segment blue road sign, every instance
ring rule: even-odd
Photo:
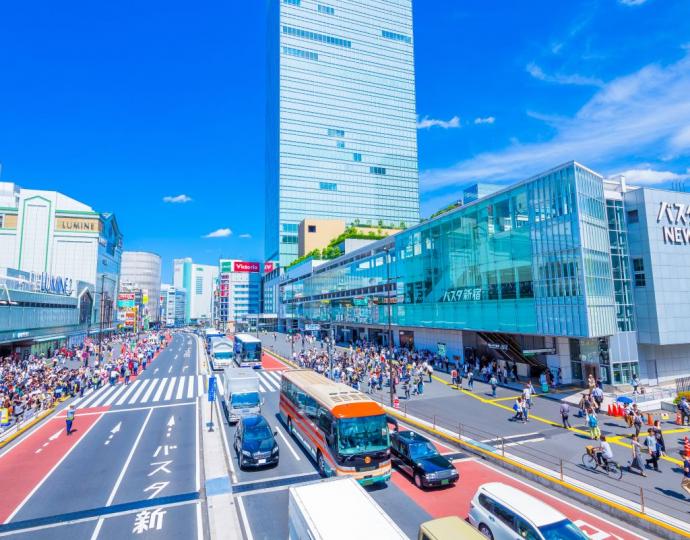
[[[211,402],[215,401],[216,397],[216,376],[212,376],[209,378],[208,391],[208,401]]]

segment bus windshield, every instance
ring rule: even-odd
[[[385,415],[340,419],[338,421],[338,450],[341,455],[351,455],[365,452],[382,451],[389,447],[389,435]]]
[[[246,359],[250,359],[252,360],[260,358],[261,348],[261,343],[243,343],[243,355]]]

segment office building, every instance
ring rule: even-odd
[[[563,382],[585,381],[590,373],[608,384],[627,384],[634,372],[651,385],[690,375],[690,264],[690,194],[627,185],[623,178],[607,179],[581,165],[572,162],[457,207],[433,219],[292,276],[289,270],[280,284],[279,318],[288,330],[315,323],[333,329],[339,341],[389,342],[388,322],[395,345],[435,350],[458,362],[490,357],[516,365],[522,375],[536,375],[546,366],[561,373]]]
[[[194,324],[210,322],[213,317],[213,310],[214,290],[218,274],[218,266],[197,264],[193,262],[191,258],[174,259],[173,278],[173,286],[177,289],[183,289],[187,290],[185,322]]]
[[[298,256],[298,224],[305,218],[341,219],[347,223],[376,224],[381,220],[387,225],[415,225],[419,220],[419,202],[413,24],[411,0],[340,0],[333,5],[310,0],[270,0],[268,19],[267,130],[266,152],[267,168],[266,191],[266,260],[276,260],[283,268]]]
[[[124,251],[122,255],[121,274],[121,283],[127,283],[131,288],[141,289],[144,298],[143,302],[146,312],[140,315],[154,326],[158,324],[160,315],[161,257],[155,253],[143,251]]]
[[[0,267],[14,269],[35,274],[90,284],[93,296],[92,325],[98,327],[106,320],[105,332],[111,330],[119,279],[123,238],[114,215],[97,211],[85,204],[56,191],[27,189],[10,182],[0,182]]]
[[[162,308],[163,316],[162,322],[168,327],[181,327],[186,324],[187,308],[187,293],[185,289],[176,287],[168,284],[163,284],[161,287]]]
[[[222,259],[219,262],[219,276],[216,291],[216,306],[214,318],[217,327],[233,331],[237,323],[246,321],[248,315],[258,315],[261,308],[261,275],[273,269],[272,265],[268,266],[258,262],[252,262]]]

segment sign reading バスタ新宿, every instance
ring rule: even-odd
[[[675,203],[661,202],[657,219],[657,223],[665,223],[662,227],[662,231],[664,243],[671,244],[690,244],[690,205],[679,203]]]

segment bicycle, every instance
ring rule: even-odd
[[[587,447],[587,452],[582,457],[582,462],[585,467],[595,472],[599,467],[610,477],[619,481],[622,478],[623,472],[622,468],[615,461],[607,460],[604,464],[600,464],[595,454],[593,447]]]

